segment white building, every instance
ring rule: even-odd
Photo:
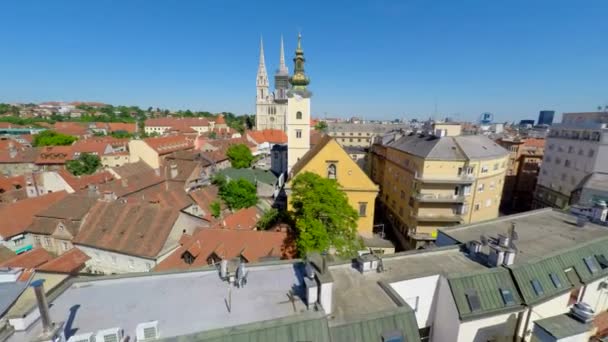
[[[549,206],[559,208],[563,208],[569,205],[571,193],[588,174],[596,172],[608,172],[608,111],[599,113],[563,113],[562,123],[553,125],[547,137],[542,164],[534,197],[534,206],[539,207]]]

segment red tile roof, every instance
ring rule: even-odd
[[[172,136],[160,137],[144,139],[144,143],[145,142],[160,155],[167,154],[176,151],[192,149],[194,146],[193,140],[186,137],[182,135],[174,135]]]
[[[71,154],[69,158],[70,160],[77,159],[80,154],[85,153],[94,154],[100,157],[104,155],[106,150],[110,151],[112,148],[108,142],[92,140],[84,139],[86,140],[80,140],[71,145]]]
[[[218,200],[218,195],[219,189],[215,186],[208,186],[196,190],[189,193],[190,196],[195,202],[204,212],[203,217],[206,220],[210,222],[214,220],[213,216],[211,215],[211,211],[210,206],[213,201]]]
[[[44,210],[52,204],[62,199],[68,195],[65,191],[60,191],[46,194],[42,196],[25,199],[0,208],[0,235],[4,238],[9,238],[24,232],[24,231],[32,222],[35,215]]]
[[[154,118],[145,120],[145,127],[169,127],[169,131],[176,131],[186,133],[195,133],[197,132],[191,128],[194,127],[204,127],[209,126],[208,120],[204,118]]]
[[[23,188],[27,185],[26,184],[25,176],[21,175],[21,176],[8,177],[2,176],[0,174],[0,193],[2,193],[13,190],[17,190],[19,188]]]
[[[80,230],[74,239],[73,243],[116,252],[124,254],[149,258],[156,258],[161,251],[174,224],[177,219],[179,212],[173,208],[158,204],[136,203],[122,203],[121,201],[105,202],[100,201],[91,209]]]
[[[51,254],[42,248],[37,248],[30,251],[17,255],[10,259],[0,264],[0,267],[14,267],[31,268],[35,268],[47,262],[53,258]]]
[[[41,148],[39,152],[38,157],[35,162],[37,164],[64,164],[72,158],[72,146],[47,146]]]
[[[47,272],[68,273],[76,273],[85,267],[85,263],[91,258],[79,249],[74,247],[68,251],[57,257],[43,264],[36,269]]]
[[[104,171],[96,173],[89,175],[75,176],[65,169],[60,169],[62,170],[57,171],[60,176],[76,191],[80,190],[85,189],[90,185],[97,185],[106,183],[115,180],[113,176],[109,171]]]
[[[154,271],[161,271],[175,269],[185,269],[206,266],[208,263],[207,259],[213,254],[223,259],[231,259],[242,255],[249,262],[255,262],[264,257],[278,257],[284,259],[293,258],[295,250],[286,232],[257,231],[249,230],[211,229],[203,228],[189,239],[183,239],[184,244],[156,266]],[[183,258],[183,254],[187,251],[195,257],[193,264],[187,264]]]
[[[256,226],[257,222],[261,216],[255,206],[243,209],[228,215],[224,217],[218,224],[219,228],[231,229],[238,230],[253,230]]]
[[[56,122],[52,128],[53,131],[64,134],[80,137],[86,135],[88,131],[87,124],[74,122]]]
[[[544,147],[545,145],[545,139],[531,138],[529,138],[525,140],[524,144],[525,146],[538,147]]]
[[[130,195],[146,189],[151,188],[164,182],[164,179],[160,176],[156,174],[154,170],[150,169],[149,171],[142,172],[101,184],[98,187],[100,193],[109,192],[113,192],[118,198]]]
[[[110,132],[123,131],[130,133],[135,133],[136,131],[136,124],[134,123],[106,123],[109,127]]]
[[[267,130],[255,131],[247,131],[247,135],[258,144],[266,142],[274,144],[282,144],[287,143],[287,136],[285,132],[281,130],[275,129],[265,129]]]
[[[33,148],[22,148],[13,150],[14,155],[11,155],[11,150],[8,148],[0,148],[0,163],[12,164],[15,163],[33,163],[37,160],[38,153],[37,149]]]

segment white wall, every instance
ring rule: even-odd
[[[432,276],[424,277],[392,283],[390,285],[399,295],[403,299],[415,310],[416,317],[419,327],[426,327],[433,324],[433,312],[436,306],[435,299],[436,290],[438,283],[439,275],[434,275]]]
[[[93,272],[97,271],[106,274],[118,273],[147,272],[152,268],[156,266],[156,262],[157,261],[118,253],[76,244],[76,246],[91,258],[91,259],[86,262],[86,266],[90,268]]]
[[[42,185],[44,193],[62,191],[64,190],[69,193],[73,193],[76,191],[56,172],[48,171],[42,173]]]
[[[458,333],[458,342],[483,342],[496,340],[499,341],[512,341],[512,337],[515,331],[518,313],[511,313],[509,314],[503,314],[485,318],[465,322],[461,324]]]
[[[459,315],[455,304],[452,295],[447,279],[443,277],[439,277],[437,291],[437,302],[436,309],[434,313],[434,322],[438,322],[432,326],[431,337],[431,341],[446,342],[457,341],[460,327]]]
[[[568,292],[559,296],[533,306],[529,322],[527,329],[528,333],[526,333],[525,338],[530,338],[532,330],[534,327],[534,322],[541,319],[566,313],[569,311],[568,303],[570,296],[570,292]],[[518,333],[521,337],[523,333],[523,329],[525,329],[525,322],[527,318],[528,313],[526,310],[526,317],[524,317],[522,324]]]
[[[582,301],[590,305],[595,311],[597,313],[605,311],[608,309],[608,290],[604,289],[600,289],[600,284],[603,282],[608,282],[608,277],[606,278],[602,278],[591,283],[587,285]]]

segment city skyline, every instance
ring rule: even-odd
[[[315,103],[313,117],[357,116],[367,119],[421,118],[450,116],[457,120],[476,120],[482,112],[493,112],[497,121],[518,121],[522,119],[537,119],[540,109],[556,110],[556,122],[563,112],[592,111],[599,105],[608,105],[607,89],[600,78],[608,69],[602,58],[608,50],[602,42],[608,30],[608,24],[601,18],[608,6],[601,1],[589,2],[585,8],[561,2],[515,2],[505,5],[470,2],[466,4],[435,4],[379,2],[356,4],[346,9],[336,4],[307,3],[307,7],[286,3],[269,4],[262,10],[252,3],[236,3],[229,13],[223,4],[185,2],[175,5],[156,3],[107,3],[85,4],[63,0],[61,6],[39,3],[34,7],[27,2],[0,5],[3,11],[12,13],[6,24],[21,29],[2,32],[0,37],[10,49],[0,59],[0,73],[4,81],[0,87],[0,102],[37,102],[53,100],[79,100],[166,108],[233,112],[237,114],[255,113],[255,78],[260,36],[264,37],[267,67],[271,77],[278,66],[280,35],[284,37],[287,63],[291,73],[297,33],[301,31]],[[289,24],[279,27],[276,20],[283,15]]]

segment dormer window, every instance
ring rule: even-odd
[[[190,265],[194,263],[195,257],[189,252],[187,251],[182,254],[182,258],[186,264]]]
[[[337,175],[337,169],[335,164],[333,163],[329,164],[328,167],[327,172],[328,176],[326,176],[330,179],[336,179]]]

